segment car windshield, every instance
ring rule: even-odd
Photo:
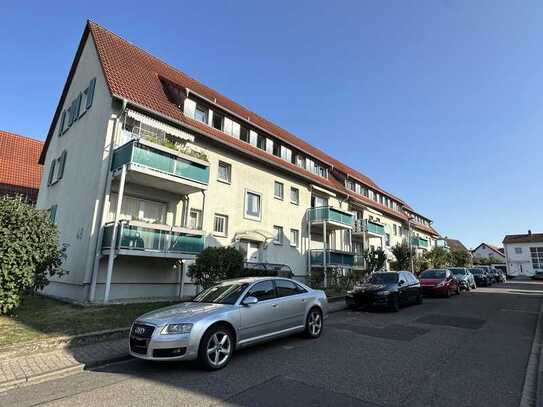
[[[465,274],[464,269],[460,268],[450,268],[452,269],[448,269],[454,274],[457,275],[461,275]]]
[[[235,303],[239,297],[249,285],[248,283],[224,283],[209,288],[200,293],[193,300],[193,302],[206,303],[227,304],[231,305]]]
[[[446,274],[445,270],[426,270],[420,274],[420,278],[441,279],[445,278]]]
[[[377,273],[372,275],[371,275],[369,279],[368,280],[369,283],[374,284],[386,284],[397,283],[398,281],[398,274],[396,273]]]
[[[481,269],[475,268],[474,269],[470,269],[471,273],[474,274],[482,274],[483,271]]]

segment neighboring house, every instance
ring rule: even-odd
[[[496,263],[505,263],[505,256],[500,248],[494,246],[487,243],[482,243],[471,251],[472,255],[474,259],[485,259],[492,260]]]
[[[453,251],[465,251],[469,253],[471,253],[469,249],[460,241],[455,239],[445,238],[446,243],[450,250]]]
[[[46,168],[38,200],[38,207],[51,210],[59,227],[61,243],[67,245],[66,276],[52,281],[44,291],[50,295],[92,302],[152,297],[178,297],[192,294],[197,289],[187,277],[187,268],[204,247],[233,245],[244,252],[248,267],[290,268],[298,279],[307,280],[313,271],[326,271],[332,268],[342,272],[361,265],[361,253],[369,247],[387,249],[409,237],[420,253],[433,247],[439,234],[433,229],[431,220],[413,210],[405,202],[384,190],[367,177],[295,136],[92,22],[88,21],[54,116],[40,160]]]
[[[37,198],[42,170],[42,166],[38,162],[41,150],[43,146],[43,142],[23,136],[0,130],[0,196],[7,195],[21,195],[34,204]]]
[[[533,233],[529,230],[527,234],[511,235],[506,235],[503,241],[507,268],[507,274],[512,276],[521,275],[531,276],[538,272],[543,272],[543,233]]]

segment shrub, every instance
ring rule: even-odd
[[[363,254],[366,266],[367,273],[372,273],[383,269],[385,265],[387,257],[385,253],[382,249],[379,248],[375,249],[365,250]]]
[[[470,265],[471,263],[471,256],[469,252],[463,249],[460,249],[456,250],[452,250],[450,253],[451,261],[452,265],[459,267],[465,267]]]
[[[45,212],[34,208],[20,197],[2,197],[0,201],[0,314],[9,313],[20,305],[24,293],[43,289],[48,283],[51,276],[64,274],[60,267],[64,258],[64,251],[59,248],[57,227],[48,218]]]
[[[396,259],[397,260],[391,263],[391,268],[396,271],[410,270],[410,261],[411,263],[410,249],[408,244],[405,240],[400,244],[398,244],[391,249],[392,252]],[[411,253],[414,257],[415,253],[412,248]]]
[[[190,266],[187,275],[195,281],[198,286],[202,286],[204,289],[210,287],[218,282],[226,279],[240,277],[243,273],[243,269],[244,257],[240,251],[233,247],[207,247],[197,256],[195,263]]]

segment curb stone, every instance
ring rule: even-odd
[[[543,300],[542,298],[540,305],[534,336],[531,347],[530,355],[528,360],[524,382],[519,407],[537,407],[543,399],[543,371],[541,351],[543,346]]]

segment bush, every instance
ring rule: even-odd
[[[213,285],[222,280],[239,277],[243,274],[243,269],[244,257],[240,251],[233,247],[207,247],[197,256],[195,263],[190,266],[187,275],[195,281],[198,286],[202,286],[204,289]]]
[[[20,305],[24,293],[43,289],[48,283],[51,276],[64,274],[60,267],[64,258],[64,251],[59,248],[57,227],[48,218],[45,212],[34,208],[20,197],[2,197],[0,201],[0,314],[5,314],[10,312]]]
[[[391,249],[392,253],[395,257],[396,261],[391,262],[391,268],[396,271],[410,270],[411,255],[415,256],[415,250],[411,249],[406,241],[404,241],[400,244],[398,244]]]

